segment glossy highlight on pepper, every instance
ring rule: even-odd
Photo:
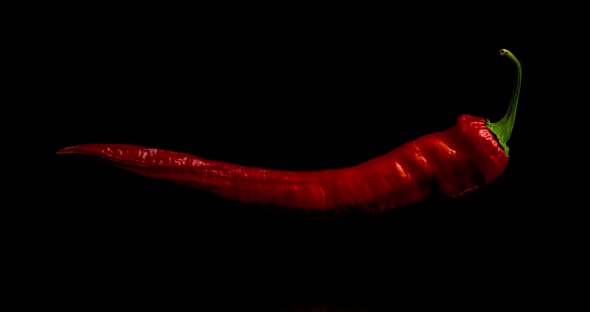
[[[344,168],[312,171],[286,171],[252,167],[201,158],[189,154],[140,146],[119,144],[86,144],[64,148],[57,154],[80,154],[108,160],[113,166],[151,178],[161,179],[189,187],[208,191],[227,199],[249,203],[268,204],[296,209],[313,210],[335,210],[339,211],[356,210],[371,212],[383,211],[425,200],[435,192],[452,197],[464,195],[490,183],[502,174],[508,163],[507,142],[511,134],[520,90],[521,65],[513,54],[503,48],[500,54],[508,57],[517,65],[518,75],[515,88],[508,111],[501,121],[492,123],[482,118],[466,114],[459,116],[455,125],[447,130],[428,134],[400,146],[389,153],[356,165]]]

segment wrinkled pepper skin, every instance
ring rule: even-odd
[[[208,191],[227,199],[249,203],[270,204],[285,207],[309,210],[359,210],[369,212],[383,211],[425,200],[435,192],[452,197],[460,196],[492,182],[503,172],[508,162],[508,157],[496,140],[483,118],[469,115],[460,115],[455,126],[443,131],[429,134],[407,143],[384,155],[347,168],[310,171],[283,171],[243,166],[224,162],[209,160],[183,153],[130,145],[112,144],[86,144],[61,149],[58,154],[80,154],[106,159],[116,167],[148,177],[162,179],[189,187]]]

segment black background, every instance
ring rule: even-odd
[[[278,14],[243,14],[238,10],[223,10],[188,18],[130,10],[123,13],[82,10],[76,14],[57,17],[38,30],[41,55],[38,71],[45,101],[39,113],[51,121],[41,136],[48,137],[43,153],[50,161],[44,209],[34,215],[41,225],[37,243],[41,248],[43,285],[63,284],[63,291],[91,301],[100,298],[126,297],[139,289],[159,291],[178,288],[200,300],[219,296],[239,305],[238,296],[260,303],[279,302],[332,302],[344,297],[347,302],[366,302],[366,298],[392,304],[402,295],[393,289],[402,288],[414,293],[460,285],[478,294],[478,287],[500,284],[505,290],[498,297],[518,296],[519,289],[542,285],[565,270],[562,262],[547,263],[546,256],[569,250],[560,213],[556,213],[550,165],[542,165],[551,133],[539,134],[539,120],[549,113],[539,108],[551,101],[548,72],[557,65],[547,60],[548,41],[532,40],[538,30],[515,22],[515,14],[503,14],[480,29],[468,27],[472,21],[407,22],[401,13],[390,16],[363,14]],[[122,172],[90,158],[54,155],[62,147],[87,143],[124,143],[185,152],[205,158],[274,169],[311,170],[349,166],[385,153],[421,135],[450,128],[458,116],[465,113],[500,120],[509,102],[516,73],[514,65],[498,53],[501,48],[508,48],[521,60],[524,72],[522,92],[515,128],[510,142],[511,158],[505,173],[489,186],[458,199],[434,197],[424,202],[375,215],[327,215],[228,202],[213,195]]]

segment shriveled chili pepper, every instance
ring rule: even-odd
[[[132,145],[112,144],[87,144],[64,148],[57,154],[83,154],[108,160],[116,167],[148,177],[162,179],[214,193],[224,198],[249,203],[269,204],[300,209],[338,210],[357,209],[364,211],[381,211],[418,202],[426,199],[435,192],[452,197],[458,197],[490,183],[500,176],[507,165],[509,148],[506,144],[513,129],[520,90],[522,71],[520,63],[510,51],[502,48],[500,55],[506,56],[516,64],[517,76],[508,111],[500,121],[494,122],[466,114],[458,117],[456,125],[444,131],[428,134],[405,144],[382,156],[347,168],[312,171],[284,171],[244,166],[218,161],[209,160],[183,153]]]

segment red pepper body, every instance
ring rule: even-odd
[[[508,158],[481,117],[463,115],[458,118],[457,124],[445,131],[429,134],[407,143],[384,155],[351,167],[316,171],[284,171],[250,167],[204,159],[188,154],[131,145],[111,144],[87,144],[65,148],[57,153],[71,153],[95,156],[109,160],[117,167],[149,177],[162,179],[211,192],[228,199],[250,203],[271,204],[290,208],[327,210],[332,209],[360,209],[364,211],[381,211],[398,207],[424,200],[434,192],[439,192],[447,196],[456,197],[476,189],[491,182],[501,174],[507,165]]]

